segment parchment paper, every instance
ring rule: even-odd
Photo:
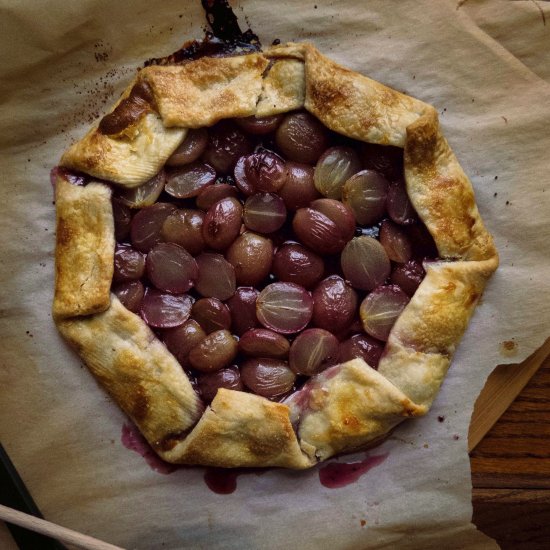
[[[473,404],[490,371],[499,363],[522,361],[549,336],[550,257],[549,250],[550,176],[550,72],[548,63],[550,7],[546,2],[449,1],[361,2],[357,0],[292,2],[260,0],[233,3],[243,25],[248,21],[266,46],[273,40],[312,40],[321,51],[349,67],[437,106],[447,138],[474,184],[482,216],[496,238],[502,265],[490,282],[432,410],[426,417],[404,423],[387,442],[369,454],[389,453],[386,461],[347,487],[332,490],[320,486],[317,469],[303,472],[278,471],[240,477],[235,494],[216,495],[203,484],[203,469],[183,469],[166,476],[151,470],[143,459],[120,444],[124,417],[57,335],[50,316],[53,282],[54,210],[48,172],[71,141],[82,135],[93,119],[108,108],[144,59],[173,52],[185,39],[201,36],[204,19],[198,0],[132,1],[0,0],[0,37],[2,59],[0,72],[2,213],[1,302],[0,437],[47,519],[128,548],[149,549],[164,548],[492,548],[497,546],[471,525],[471,483],[466,439]],[[502,356],[503,341],[515,342],[514,353]]]

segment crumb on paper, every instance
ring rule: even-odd
[[[518,349],[518,344],[512,339],[510,340],[506,340],[500,343],[500,352],[502,356],[508,357],[512,357],[517,355]]]
[[[437,418],[437,419],[440,423],[444,422],[445,418],[445,416],[443,415],[439,415]]]
[[[455,441],[460,439],[460,436],[456,434],[453,435],[453,440],[455,440]]]
[[[364,527],[366,524],[367,523],[366,520],[362,519],[361,521],[360,519],[360,523],[361,527]]]

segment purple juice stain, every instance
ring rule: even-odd
[[[250,474],[261,475],[267,472],[267,469],[257,468],[235,468],[231,469],[210,467],[206,469],[204,476],[204,480],[209,489],[216,494],[232,494],[237,488],[237,476]]]
[[[320,483],[324,486],[331,489],[342,488],[355,482],[363,475],[373,468],[384,462],[388,456],[388,453],[380,455],[370,456],[367,455],[365,459],[361,461],[349,463],[344,463],[332,462],[318,469]]]
[[[151,469],[162,474],[167,475],[172,473],[180,468],[180,466],[168,463],[164,461],[157,455],[134,425],[127,423],[122,425],[121,443],[127,448],[137,453],[143,457]]]

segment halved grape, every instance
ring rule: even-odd
[[[147,274],[149,279],[154,286],[160,290],[177,294],[184,293],[192,287],[198,276],[198,267],[194,258],[182,247],[174,243],[159,243],[152,248],[147,256],[146,262]]]
[[[365,168],[379,172],[385,176],[388,180],[393,181],[403,175],[403,149],[392,146],[386,146],[368,143],[363,143],[361,147],[361,159]]]
[[[190,296],[186,295],[176,295],[168,294],[152,288],[147,288],[141,305],[140,312],[141,316],[148,325],[155,328],[172,328],[183,324],[189,317],[192,305],[192,300]]]
[[[197,161],[170,171],[167,176],[167,182],[165,186],[166,192],[172,196],[181,199],[194,197],[198,196],[204,188],[213,184],[216,179],[216,172],[211,166]]]
[[[152,178],[140,186],[120,191],[117,193],[121,202],[131,208],[142,208],[154,204],[163,190],[166,182],[166,173],[162,170]]]
[[[256,191],[269,192],[277,192],[285,183],[287,173],[283,159],[271,151],[262,148],[260,151],[247,156],[244,162],[244,169],[247,181]]]
[[[309,164],[314,164],[319,158],[328,145],[329,141],[329,137],[327,129],[314,117],[306,112],[300,112],[286,115],[276,132],[276,144],[286,157],[293,161]]]
[[[384,347],[384,343],[366,334],[355,334],[340,344],[338,361],[341,363],[346,362],[355,358],[361,358],[373,368],[377,369]]]
[[[274,256],[272,269],[274,274],[279,280],[287,282],[292,282],[307,288],[311,287],[321,280],[324,273],[324,263],[321,257],[299,244],[295,243],[284,243],[277,251]]]
[[[396,285],[388,285],[386,286],[380,286],[373,290],[363,301],[360,307],[360,315],[365,332],[379,340],[386,341],[395,322],[409,301],[409,297]]]
[[[290,369],[287,362],[279,359],[269,358],[252,358],[244,361],[241,367],[241,379],[245,386],[257,394],[271,399],[279,397],[287,393],[292,390],[296,377],[295,373]]]
[[[202,253],[196,259],[199,271],[198,279],[196,280],[195,287],[196,291],[205,297],[212,297],[223,301],[228,299],[235,293],[236,285],[235,271],[233,267],[221,254],[209,253]]]
[[[304,245],[321,254],[335,254],[342,251],[349,239],[346,238],[345,228],[338,227],[335,222],[322,213],[312,208],[301,208],[295,214],[292,225],[295,233],[298,238]]]
[[[386,208],[386,201],[389,184],[387,180],[380,174],[372,170],[364,170],[357,173],[347,180],[343,188],[343,201],[353,212],[356,222],[361,225],[371,225],[379,221],[384,215]]]
[[[119,282],[139,279],[143,276],[145,269],[145,256],[140,252],[136,250],[129,245],[123,244],[118,244],[115,246],[114,261],[114,265],[113,282]]]
[[[412,257],[412,244],[406,232],[399,226],[390,220],[384,220],[380,227],[380,235],[379,233],[380,242],[384,248],[390,260],[399,263],[405,263]]]
[[[114,197],[112,199],[112,209],[113,215],[115,236],[116,240],[120,242],[126,239],[130,234],[132,215],[130,208],[124,204],[118,198]]]
[[[199,373],[197,377],[197,384],[201,397],[209,404],[216,396],[218,389],[222,388],[237,391],[242,391],[244,386],[241,380],[239,369],[235,366],[230,366],[213,372]]]
[[[314,328],[305,330],[296,337],[290,349],[289,360],[290,367],[295,373],[310,376],[314,375],[337,363],[338,357],[339,344],[338,340],[334,335],[327,331],[319,328]]]
[[[367,236],[354,237],[347,245],[342,252],[341,259],[341,266],[346,279],[356,288],[364,290],[371,290],[385,281],[389,275],[391,268],[390,261],[382,245],[374,238]]]
[[[199,344],[192,348],[188,356],[189,362],[193,368],[202,372],[211,372],[229,366],[236,357],[238,349],[236,340],[228,330],[218,330],[206,336]]]
[[[166,161],[166,165],[171,166],[180,166],[189,164],[199,159],[206,147],[208,139],[208,133],[206,128],[201,128],[197,129],[189,129],[187,134],[184,140]]]
[[[256,301],[259,294],[258,290],[252,287],[239,287],[231,298],[226,303],[231,313],[232,325],[232,332],[241,337],[249,329],[259,326],[256,316]]]
[[[387,211],[391,219],[395,222],[401,225],[408,225],[414,223],[417,219],[417,215],[411,203],[407,193],[404,181],[400,180],[400,181],[390,184],[387,197]]]
[[[178,209],[171,213],[165,220],[162,226],[161,235],[164,241],[176,243],[186,249],[192,255],[196,255],[200,253],[205,245],[202,233],[202,228],[204,220],[204,214],[200,210],[194,209]]]
[[[181,365],[185,367],[189,366],[188,357],[190,351],[196,346],[206,337],[206,333],[196,320],[188,319],[183,325],[163,331],[162,335],[162,339],[167,348],[176,358]]]
[[[225,198],[233,197],[234,198],[238,198],[238,191],[235,186],[227,183],[219,183],[214,185],[205,187],[196,198],[196,206],[202,210],[207,210],[217,202]]]
[[[261,291],[256,303],[256,315],[261,324],[267,328],[283,334],[289,334],[298,332],[304,328],[311,320],[313,309],[313,301],[309,293],[302,287],[293,283],[277,282],[267,286]]]
[[[240,352],[248,356],[257,357],[269,357],[273,358],[286,359],[289,353],[290,345],[287,339],[282,335],[268,329],[254,328],[245,332],[241,337],[239,341],[239,348]]]
[[[354,236],[356,228],[355,220],[351,209],[339,201],[333,199],[324,198],[313,201],[310,205],[310,208],[314,209],[328,217],[331,221],[335,223],[340,232],[342,240],[347,242]]]
[[[397,266],[392,272],[390,279],[392,283],[398,285],[408,296],[412,297],[425,276],[425,272],[420,262],[413,260],[411,260],[402,265]]]
[[[203,154],[203,160],[215,169],[218,174],[228,174],[232,172],[239,157],[247,154],[252,151],[253,145],[247,136],[231,121],[224,120],[209,129],[209,137],[207,146]]]
[[[284,185],[279,191],[279,195],[283,200],[287,209],[295,211],[300,208],[307,207],[314,200],[321,197],[314,184],[314,170],[312,166],[291,161],[286,162],[286,177]]]
[[[357,294],[353,288],[349,285],[338,275],[331,275],[319,283],[312,294],[313,302],[313,312],[312,321],[315,326],[328,330],[334,333],[340,332],[349,326],[352,322],[356,313],[358,301]]]
[[[352,176],[361,170],[361,164],[355,150],[350,147],[343,147],[339,146],[330,148],[324,152],[316,164],[314,176],[314,181],[316,189],[324,196],[333,199],[340,199],[342,195],[342,190],[345,182]]]
[[[165,203],[159,202],[141,209],[132,219],[131,228],[131,238],[132,244],[137,250],[147,253],[153,246],[162,241],[162,228],[166,219],[177,207],[170,203]]]
[[[253,115],[247,117],[234,119],[237,124],[244,130],[249,133],[255,135],[264,135],[269,133],[275,131],[283,119],[283,115],[275,115],[263,117],[257,117]]]
[[[221,200],[214,204],[208,211],[204,219],[202,230],[203,239],[208,247],[218,250],[225,250],[236,238],[239,234],[242,222],[242,204],[235,198],[229,197]]]
[[[138,280],[134,280],[132,281],[122,282],[113,287],[112,291],[126,308],[134,313],[138,313],[140,310],[145,291],[144,285]]]
[[[207,333],[225,329],[228,330],[231,326],[231,315],[228,307],[219,300],[215,298],[201,298],[193,304],[191,315]]]
[[[273,246],[271,241],[266,237],[250,232],[245,232],[237,238],[229,248],[226,254],[228,262],[234,266],[236,278],[239,285],[256,285],[266,278],[270,271],[273,258]]]
[[[256,193],[248,198],[245,203],[243,217],[244,223],[248,229],[261,233],[271,233],[277,230],[283,225],[286,220],[286,208],[282,199],[277,195],[273,193]]]

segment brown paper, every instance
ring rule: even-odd
[[[471,525],[471,487],[467,445],[468,424],[475,399],[495,364],[521,361],[545,341],[550,328],[549,179],[550,75],[547,62],[548,34],[542,15],[550,22],[550,6],[536,2],[460,1],[361,2],[357,0],[296,2],[258,0],[234,3],[242,24],[248,22],[266,45],[273,41],[308,40],[336,61],[436,106],[447,138],[474,185],[481,214],[495,236],[502,264],[489,284],[431,412],[426,417],[402,424],[385,444],[369,452],[372,457],[388,453],[388,458],[353,484],[340,489],[327,489],[319,483],[318,468],[303,472],[277,471],[239,477],[236,493],[217,495],[206,488],[203,469],[181,469],[163,476],[120,443],[124,417],[56,333],[50,316],[53,282],[54,211],[48,173],[63,151],[112,103],[144,59],[173,52],[185,39],[201,36],[204,20],[199,1],[182,0],[115,2],[105,0],[20,2],[0,0],[2,61],[0,70],[2,199],[1,315],[0,438],[47,519],[127,548],[151,549],[160,548],[490,548],[496,546]],[[514,341],[515,357],[503,357],[501,343]],[[365,458],[365,453],[341,461]]]

